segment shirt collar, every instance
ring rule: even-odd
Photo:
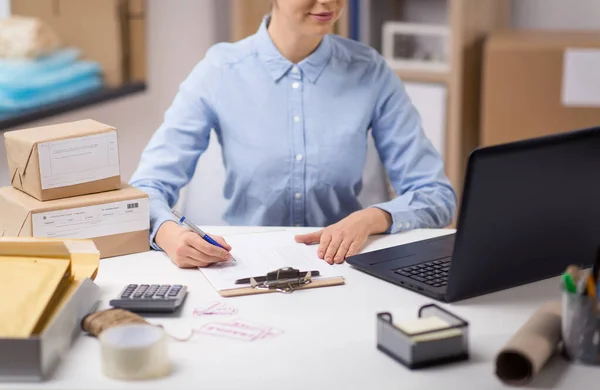
[[[263,19],[260,26],[253,39],[258,56],[266,66],[270,74],[277,83],[294,65],[291,61],[282,56],[274,44],[267,30],[270,15],[266,15]],[[297,64],[302,72],[312,83],[316,83],[320,75],[331,58],[332,49],[331,44],[330,37],[325,35],[316,50],[307,57]]]

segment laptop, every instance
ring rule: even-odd
[[[560,275],[570,263],[586,267],[592,265],[600,242],[600,127],[596,127],[476,149],[469,156],[462,200],[455,233],[439,237],[357,255],[347,258],[349,264],[361,271],[442,302],[454,302]]]

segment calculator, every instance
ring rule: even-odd
[[[119,308],[135,312],[163,313],[174,312],[183,302],[187,294],[187,287],[183,285],[157,284],[128,284],[121,292],[117,298],[110,300],[109,304],[115,308]]]

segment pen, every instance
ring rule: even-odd
[[[575,284],[577,284],[579,279],[579,275],[581,271],[579,266],[575,265],[571,265],[567,267],[566,272],[568,274],[572,277],[571,278]]]
[[[317,270],[315,270],[311,271],[299,272],[298,277],[306,277],[307,273],[309,272],[311,273],[311,277],[316,276],[320,276],[320,272]],[[250,278],[242,278],[244,279],[239,279],[235,281],[235,284],[250,284],[251,282]],[[261,283],[259,282],[263,282],[267,280],[267,276],[256,276],[258,277],[254,277],[255,281]]]
[[[562,277],[565,290],[570,293],[577,293],[577,287],[572,277],[572,275],[568,273],[564,273]]]
[[[587,285],[586,283],[587,289],[587,295],[591,298],[595,298],[596,296],[596,287],[595,283],[593,279],[593,275],[591,274],[589,274],[587,278]]]
[[[581,296],[586,296],[587,294],[587,284],[588,276],[587,270],[582,272],[582,274],[579,278],[577,284],[577,293]]]
[[[600,246],[597,251],[596,257],[592,269],[592,275],[594,283],[598,284],[599,279],[600,265]]]
[[[183,216],[176,210],[172,210],[172,213],[177,219],[180,224],[184,225],[201,236],[204,240],[211,244],[224,249],[222,245],[221,245],[198,227]],[[237,262],[233,256],[230,256],[234,262]]]

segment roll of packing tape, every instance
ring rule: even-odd
[[[117,379],[132,380],[140,380],[158,378],[168,375],[170,371],[170,362],[168,356],[168,338],[163,329],[154,326],[143,324],[129,324],[110,328],[102,332],[98,337],[101,343],[102,371],[106,376]]]

